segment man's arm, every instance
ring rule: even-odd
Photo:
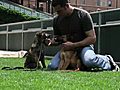
[[[74,47],[79,47],[93,44],[96,42],[96,35],[94,30],[89,30],[91,31],[86,31],[85,33],[87,37],[81,41],[79,42],[74,43]]]
[[[91,31],[86,31],[85,34],[86,34],[86,38],[81,41],[77,42],[74,43],[70,42],[63,43],[62,48],[63,46],[64,50],[73,50],[73,49],[85,46],[93,44],[96,42],[96,35],[94,30],[89,30]]]

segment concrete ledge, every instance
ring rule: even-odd
[[[4,51],[0,50],[0,57],[7,58],[22,58],[27,51]]]
[[[116,62],[116,63],[120,68],[120,62]]]

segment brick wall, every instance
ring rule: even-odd
[[[112,0],[112,6],[111,7],[107,6],[97,6],[97,0],[85,0],[85,4],[83,4],[83,0],[69,0],[71,4],[72,5],[76,7],[81,7],[89,11],[95,11],[99,9],[103,10],[117,8],[115,7],[120,7],[120,0]],[[23,0],[23,5],[27,7],[34,8],[36,8],[36,0]],[[47,12],[48,10],[47,11],[48,7],[47,9],[47,3],[45,2],[41,2],[39,3],[43,3],[43,11]],[[102,2],[106,1],[107,3],[107,0],[101,0]],[[18,0],[18,2],[21,2],[21,0]],[[11,1],[15,1],[17,0],[13,0]]]

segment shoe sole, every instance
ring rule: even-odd
[[[111,71],[119,71],[119,66],[114,62],[113,58],[109,55],[107,55],[107,56],[112,63],[115,67],[116,68]]]

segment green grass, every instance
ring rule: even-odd
[[[113,72],[109,71],[99,72],[76,72],[58,71],[43,71],[39,70],[35,71],[31,71],[15,70],[0,70],[0,90],[120,90],[120,72]],[[24,60],[25,59],[15,58],[0,58],[0,68],[7,66],[11,67],[22,66],[23,66]],[[47,63],[49,62],[47,59]]]

